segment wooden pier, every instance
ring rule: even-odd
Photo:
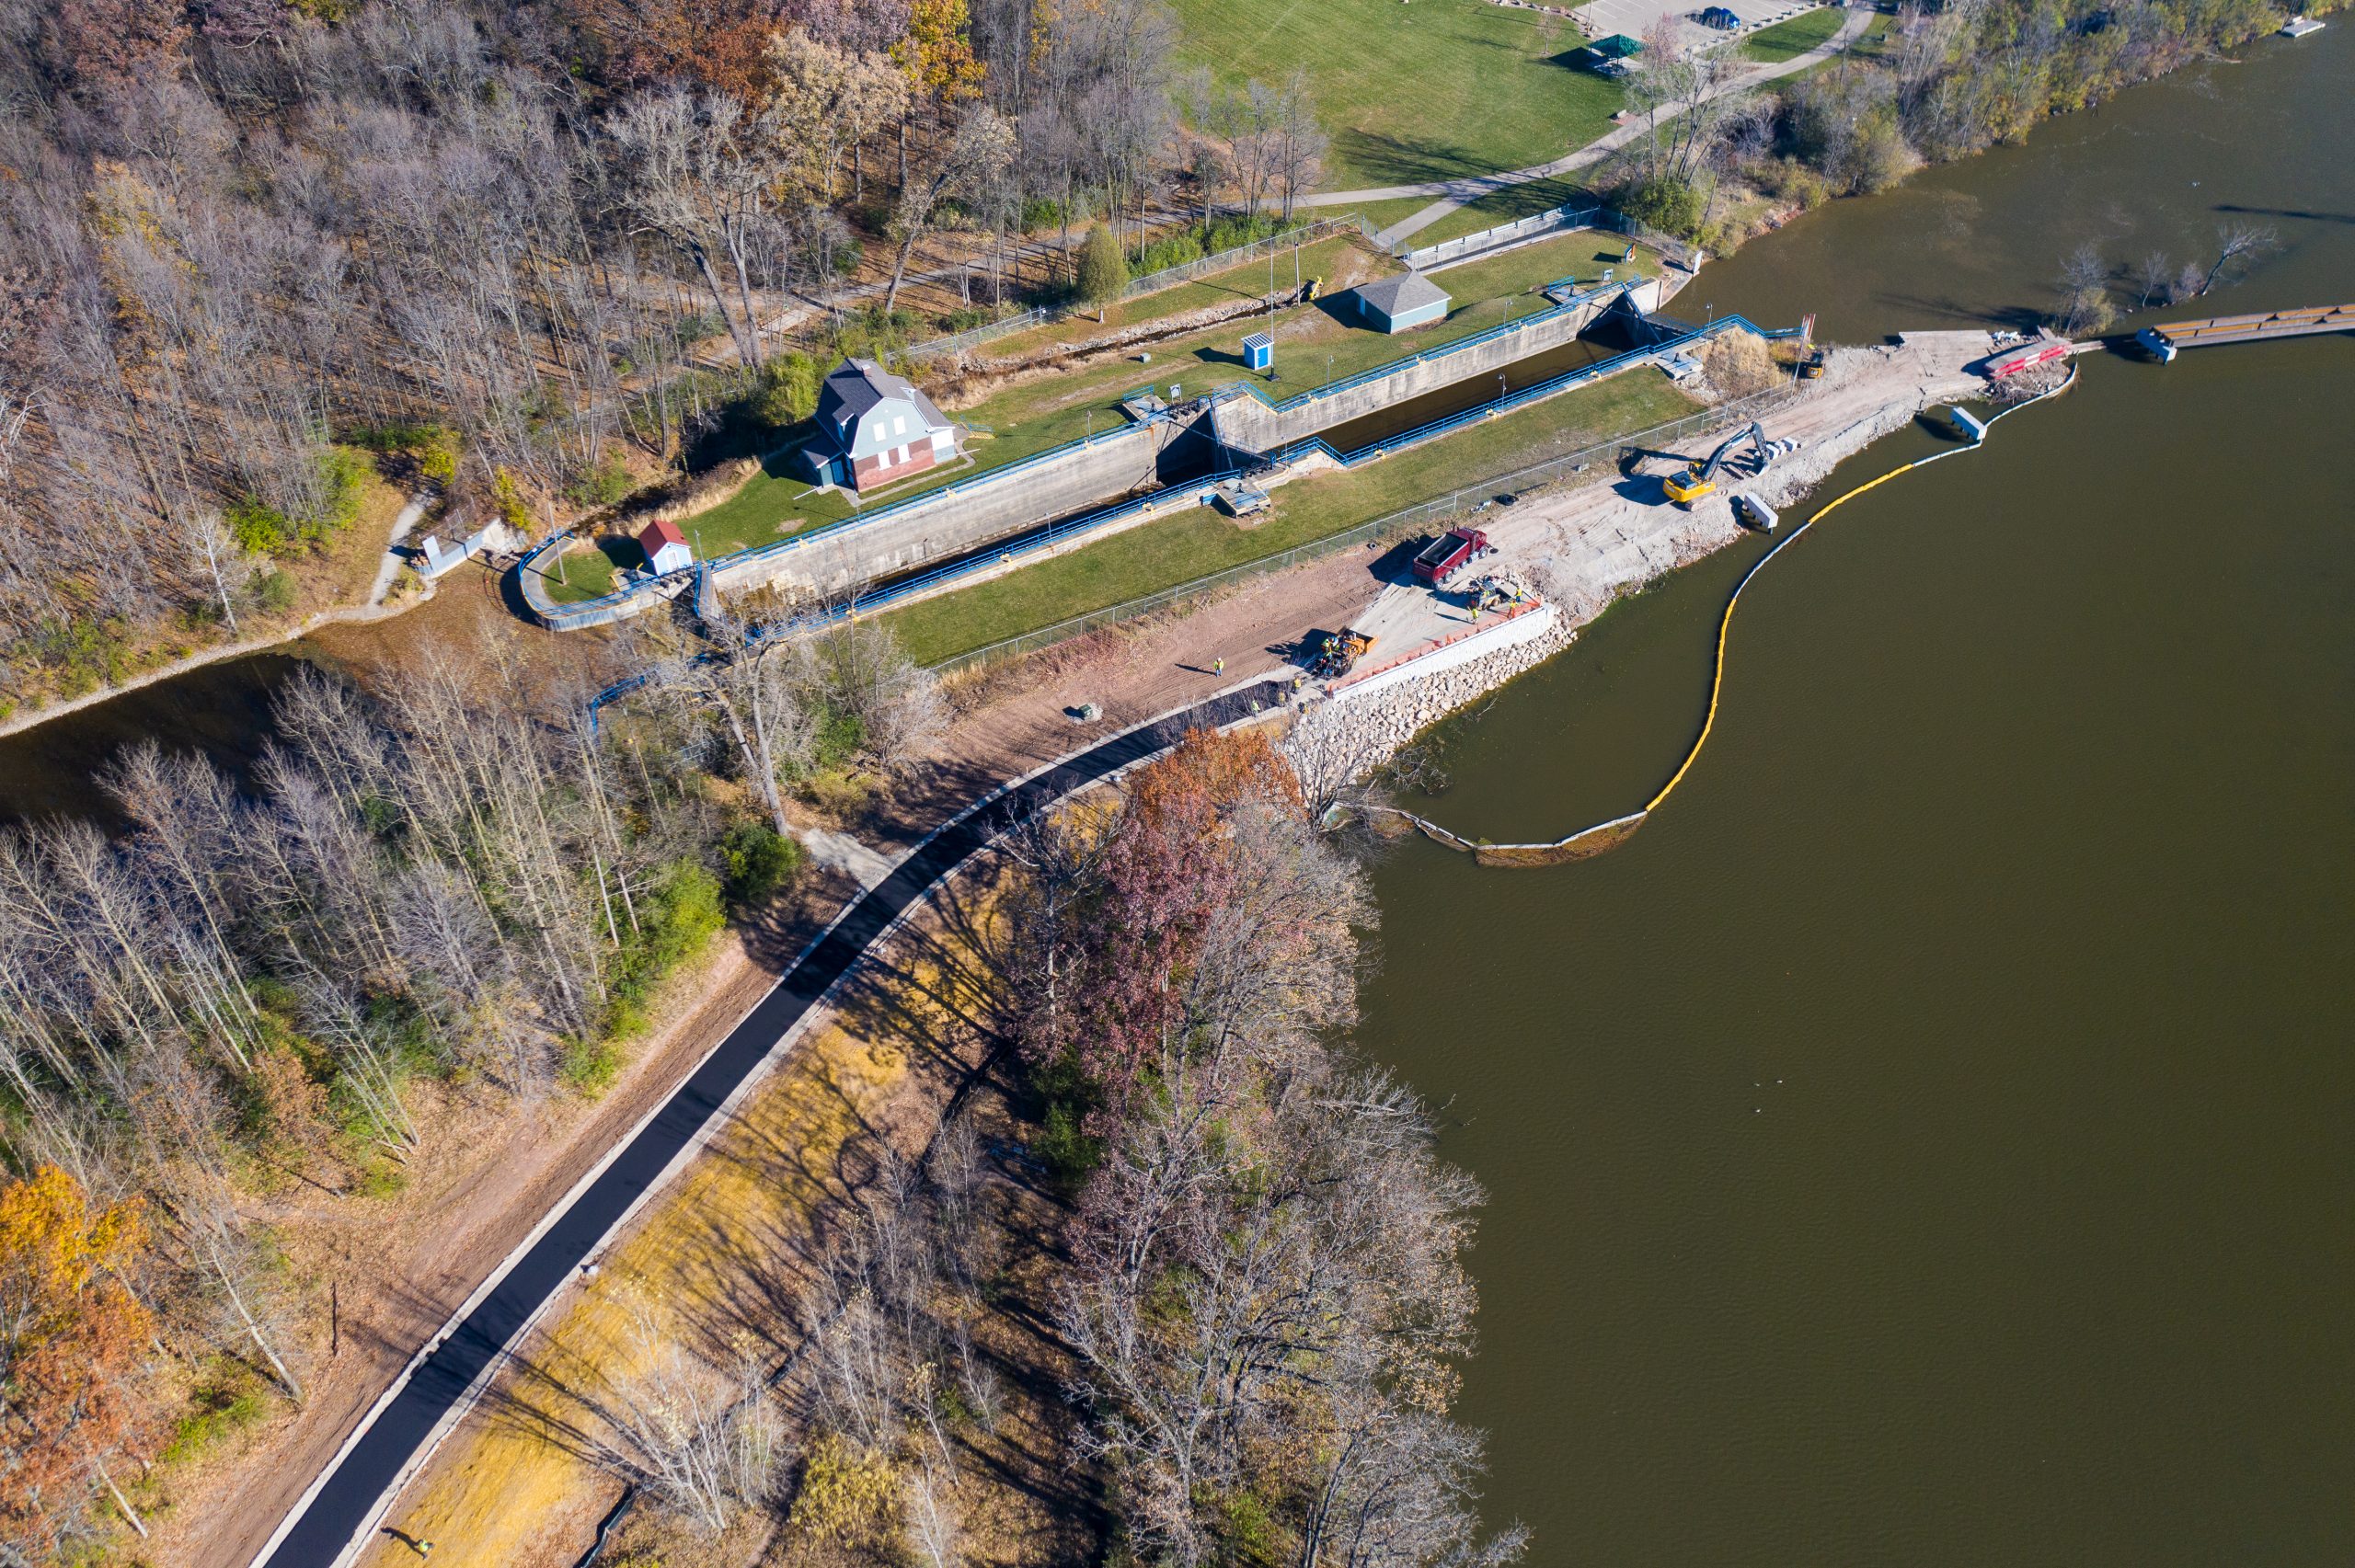
[[[2355,331],[2355,303],[2296,308],[2269,313],[2228,316],[2142,327],[2136,339],[2164,362],[2171,361],[2177,352],[2187,348],[2322,333]]]

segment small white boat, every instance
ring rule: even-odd
[[[2281,35],[2292,39],[2303,38],[2322,29],[2326,24],[2321,20],[2301,16],[2294,17],[2280,29]]]

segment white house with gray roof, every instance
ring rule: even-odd
[[[959,429],[912,383],[869,361],[852,359],[843,362],[824,379],[815,412],[815,431],[800,451],[804,475],[815,481],[862,489],[892,483],[957,456]]]
[[[1410,270],[1361,284],[1355,291],[1359,312],[1368,326],[1392,335],[1444,317],[1451,302],[1447,292],[1419,271]]]

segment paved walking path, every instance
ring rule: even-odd
[[[402,548],[432,499],[431,493],[419,493],[410,498],[395,519],[390,531],[387,545],[366,601],[369,607],[383,605],[400,569],[409,562]]]
[[[1548,163],[1511,171],[1435,181],[1315,194],[1297,199],[1296,205],[1341,206],[1428,195],[1438,199],[1377,235],[1376,242],[1387,246],[1426,227],[1471,200],[1518,185],[1561,176],[1589,167],[1650,130],[1660,120],[1688,113],[1694,104],[1683,104],[1621,124],[1599,139]],[[1849,12],[1837,33],[1816,48],[1780,63],[1763,65],[1728,82],[1697,101],[1703,102],[1749,90],[1763,83],[1799,73],[1832,56],[1866,29],[1875,13],[1860,9]]]
[[[329,1470],[315,1482],[257,1558],[257,1568],[339,1568],[366,1544],[391,1502],[495,1376],[505,1356],[555,1295],[723,1121],[736,1094],[751,1083],[835,985],[935,885],[1011,826],[1074,791],[1169,749],[1190,728],[1228,726],[1281,704],[1289,686],[1272,679],[1228,692],[1111,738],[984,798],[918,846],[813,942],[747,1016],[440,1332],[360,1424]]]

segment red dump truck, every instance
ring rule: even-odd
[[[1483,531],[1457,526],[1419,551],[1412,564],[1413,575],[1419,579],[1437,587],[1467,564],[1495,553]]]

